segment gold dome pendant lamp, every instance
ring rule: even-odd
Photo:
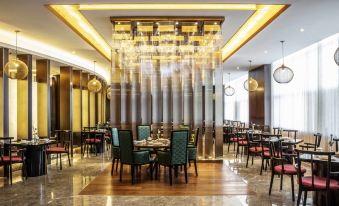
[[[228,73],[228,78],[229,76],[228,81],[228,86],[224,88],[225,95],[228,96],[233,96],[235,92],[235,89],[234,88],[230,86],[230,73]]]
[[[17,36],[20,31],[17,30],[15,31],[16,35],[16,43],[15,54],[15,58],[10,60],[5,66],[4,69],[5,74],[11,79],[16,79],[21,80],[26,78],[28,74],[28,68],[26,64],[22,61],[17,58]]]
[[[101,82],[96,79],[95,66],[96,61],[94,61],[94,78],[89,81],[87,87],[88,85],[88,89],[90,92],[94,92],[96,93],[100,91],[102,87]]]
[[[256,90],[258,86],[258,83],[254,78],[250,77],[244,82],[244,89],[248,91],[252,92]],[[250,63],[249,70],[250,72],[251,66],[251,62],[253,61],[249,60],[249,65]]]
[[[293,79],[294,75],[293,70],[288,67],[284,65],[284,41],[280,41],[282,45],[282,61],[283,61],[281,66],[276,69],[273,74],[273,76],[274,80],[278,83],[283,84],[289,83]]]
[[[108,100],[112,99],[111,98],[111,90],[110,85],[107,89],[106,94]]]

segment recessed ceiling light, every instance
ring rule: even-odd
[[[300,32],[304,32],[305,31],[304,28],[300,28]]]
[[[76,51],[72,51],[72,54],[76,54]]]
[[[180,23],[178,22],[174,23],[177,25]]]
[[[263,52],[266,54],[269,52],[266,50]]]
[[[238,71],[240,68],[239,66],[236,67]]]
[[[137,25],[140,25],[140,22],[137,22]]]

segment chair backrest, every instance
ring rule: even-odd
[[[275,134],[276,135],[281,134],[282,130],[282,129],[278,127],[274,127],[273,130],[273,134]]]
[[[172,131],[171,134],[171,144],[170,148],[171,154],[171,164],[174,165],[178,165],[187,163],[187,147],[188,141],[187,136],[187,130],[179,130],[175,131]]]
[[[322,136],[322,134],[320,133],[316,133],[315,135],[314,133],[315,140],[314,144],[315,146],[314,150],[316,150],[316,148],[320,147]]]
[[[137,125],[137,139],[140,140],[144,140],[151,136],[151,126],[149,125]]]
[[[194,135],[194,145],[197,147],[199,139],[199,127],[197,128],[195,128]]]
[[[287,132],[287,136],[289,137],[293,137],[295,141],[297,137],[297,134],[298,130],[286,129],[282,130],[285,132]]]
[[[306,162],[311,163],[311,167],[309,168],[315,168],[314,166],[315,156],[317,156],[316,159],[318,159],[317,161],[319,161],[319,159],[322,159],[321,156],[326,157],[327,157],[327,160],[322,160],[327,162],[326,163],[327,172],[326,177],[326,189],[329,189],[330,181],[330,177],[337,173],[338,172],[332,172],[331,169],[331,156],[335,154],[335,152],[328,152],[312,151],[296,149],[295,150],[297,153],[297,163],[298,179],[299,185],[302,185],[302,178],[303,174],[301,171],[301,166],[302,162]],[[316,176],[314,173],[314,169],[311,169],[311,179],[312,177],[311,186],[311,190],[315,190],[314,183],[314,177]]]
[[[13,137],[0,137],[0,140],[4,141],[3,142],[3,149],[0,142],[0,157],[4,156],[5,155],[7,156],[8,155],[10,159],[10,162],[12,162],[12,140],[15,138]],[[7,146],[4,145],[6,144]]]
[[[276,165],[282,165],[282,169],[284,172],[284,161],[282,153],[283,152],[282,141],[283,140],[277,139],[275,140],[269,140],[271,161],[272,166],[271,167],[273,172],[275,164]]]
[[[132,131],[130,130],[118,130],[118,135],[120,151],[120,157],[121,163],[129,164],[133,164],[134,161],[133,156],[133,148],[134,148],[133,144],[133,140]]]
[[[119,145],[118,130],[117,128],[113,128],[111,129],[112,135],[112,145],[118,147]]]

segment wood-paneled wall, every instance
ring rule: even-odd
[[[263,65],[254,69],[249,72],[249,76],[255,79],[258,83],[258,87],[256,91],[249,92],[249,122],[261,125],[270,125],[271,119],[271,65]]]

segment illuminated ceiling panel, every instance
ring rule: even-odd
[[[289,5],[267,5],[245,4],[156,4],[158,3],[150,4],[134,4],[92,4],[70,5],[48,5],[48,8],[57,16],[61,19],[78,34],[108,60],[111,60],[111,48],[102,37],[81,13],[81,11],[88,10],[253,10],[254,12],[226,44],[221,48],[222,56],[222,60],[225,61],[271,22],[285,10]]]

